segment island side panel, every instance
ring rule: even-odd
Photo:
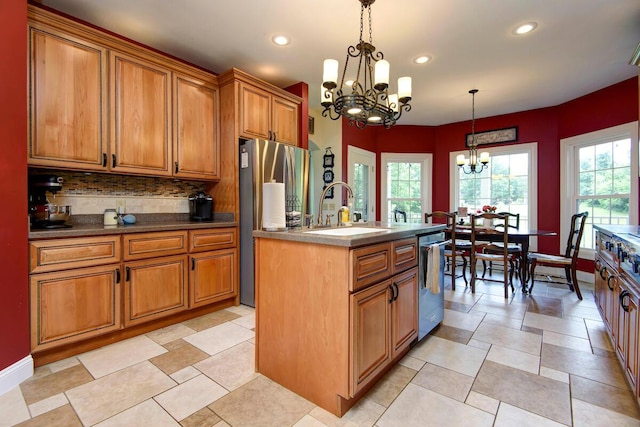
[[[337,395],[348,397],[349,360],[349,267],[349,248],[263,238],[256,238],[256,365],[257,371],[331,412],[337,413],[340,400]]]

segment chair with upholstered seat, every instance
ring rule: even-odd
[[[508,251],[509,216],[503,214],[489,213],[482,213],[484,214],[471,215],[471,249],[470,254],[471,276],[471,291],[475,294],[476,269],[477,261],[501,263],[503,272],[504,297],[508,299],[508,291],[509,285],[514,292],[513,282],[512,284],[513,274],[512,261],[513,257]],[[485,219],[498,220],[504,221],[504,230],[497,230],[494,228],[484,228],[476,223]],[[490,242],[489,239],[502,244],[500,248]],[[484,248],[491,248],[491,251],[485,253]],[[486,280],[496,281],[492,279],[482,279]],[[491,234],[495,234],[495,236],[487,236]]]
[[[447,266],[451,267],[452,285],[451,284],[452,290],[455,290],[455,281],[457,277],[462,277],[467,287],[468,283],[466,276],[467,262],[464,250],[459,250],[457,247],[457,243],[455,226],[456,222],[456,212],[435,211],[431,213],[425,213],[425,223],[433,223],[433,218],[443,219],[446,226],[450,231],[450,244],[445,245],[445,249],[444,254]],[[461,275],[456,275],[456,267],[462,267]],[[456,261],[457,257],[461,260],[461,264]]]
[[[540,253],[529,253],[528,258],[530,265],[531,286],[529,288],[529,294],[532,290],[534,285],[536,267],[540,265],[550,268],[563,269],[566,280],[566,282],[552,282],[557,283],[563,283],[567,284],[572,292],[575,291],[579,299],[583,300],[577,279],[577,263],[581,240],[588,212],[584,212],[572,215],[567,244],[564,255],[560,255]]]
[[[522,255],[522,248],[520,244],[514,243],[508,243],[508,252],[512,255],[511,268],[514,269],[516,278],[521,278],[520,270]],[[501,215],[505,215],[509,217],[508,226],[511,230],[519,230],[520,224],[520,214],[505,212],[497,212]],[[484,253],[502,254],[502,242],[495,242],[492,246],[488,246],[483,249]],[[483,260],[483,270],[482,277],[484,280],[487,270],[491,276],[493,269],[493,263],[489,262],[487,267],[487,262]],[[504,227],[504,223],[499,223],[494,225],[496,229],[501,229]]]

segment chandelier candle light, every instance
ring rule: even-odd
[[[475,132],[475,95],[478,91],[478,89],[473,89],[468,92],[472,95],[472,129],[471,142],[469,145],[469,157],[467,160],[462,154],[457,156],[456,161],[458,166],[465,174],[480,173],[486,168],[489,162],[489,152],[484,152],[480,153],[480,157],[478,157]]]
[[[360,30],[360,36],[358,44],[349,46],[342,77],[338,86],[338,61],[334,59],[325,59],[323,70],[323,83],[321,89],[321,104],[324,108],[322,115],[337,121],[342,115],[349,120],[349,124],[362,128],[368,125],[382,125],[388,128],[394,125],[401,116],[403,111],[410,111],[411,89],[411,77],[399,77],[398,82],[398,94],[388,94],[390,63],[384,59],[383,52],[377,51],[372,43],[371,6],[376,0],[357,0],[361,3]],[[349,58],[353,58],[352,65],[357,61],[357,72],[354,77],[353,83],[345,85],[345,76],[354,70],[349,68]],[[368,13],[368,21],[369,43],[363,41],[364,17],[365,8]]]

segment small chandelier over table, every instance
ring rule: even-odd
[[[478,91],[478,89],[473,89],[468,92],[472,95],[472,128],[471,141],[469,145],[469,158],[466,159],[463,154],[457,156],[456,161],[458,166],[465,174],[480,173],[486,168],[489,162],[489,152],[482,152],[478,158],[477,145],[475,133],[475,95]]]
[[[368,125],[382,125],[388,128],[394,125],[401,116],[403,111],[410,111],[411,89],[411,77],[399,77],[397,94],[388,94],[389,80],[389,62],[385,60],[382,52],[376,50],[372,43],[371,6],[376,0],[358,0],[361,4],[360,29],[360,36],[358,44],[349,46],[341,80],[338,86],[338,61],[333,59],[324,60],[323,77],[323,82],[321,90],[321,104],[324,108],[322,115],[337,121],[342,115],[349,120],[349,124],[362,128]],[[349,65],[350,58],[352,63],[357,62],[357,73],[352,84],[345,87],[345,77],[350,70]],[[364,17],[365,8],[368,13],[368,22],[369,42],[363,41]]]

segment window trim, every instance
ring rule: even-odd
[[[422,215],[432,210],[433,179],[433,153],[387,153],[383,152],[381,155],[380,176],[381,180],[380,197],[381,204],[380,209],[380,221],[386,222],[386,218],[388,218],[386,193],[387,185],[387,166],[389,162],[403,162],[422,163],[422,202],[423,210]]]
[[[577,193],[578,180],[573,174],[569,175],[569,171],[575,170],[575,158],[572,154],[574,149],[581,146],[589,146],[625,138],[631,138],[631,187],[629,205],[629,224],[638,224],[638,190],[639,162],[638,135],[638,121],[628,123],[578,135],[560,140],[560,186],[561,190],[560,199],[560,239],[561,249],[565,245],[568,237],[570,219],[573,214],[573,195]],[[579,258],[593,260],[595,255],[595,249],[581,248],[579,254]]]
[[[530,230],[537,229],[538,225],[538,143],[535,142],[489,147],[482,147],[481,151],[485,151],[489,152],[490,156],[514,154],[526,152],[529,154],[529,164],[528,185],[530,198],[529,203],[528,221]],[[453,211],[457,210],[457,196],[460,190],[460,184],[458,178],[459,171],[456,162],[457,155],[462,154],[468,157],[468,150],[462,151],[449,152],[449,168],[450,174],[449,178],[450,186],[450,210]],[[537,238],[533,236],[530,240],[530,251],[537,250]]]

